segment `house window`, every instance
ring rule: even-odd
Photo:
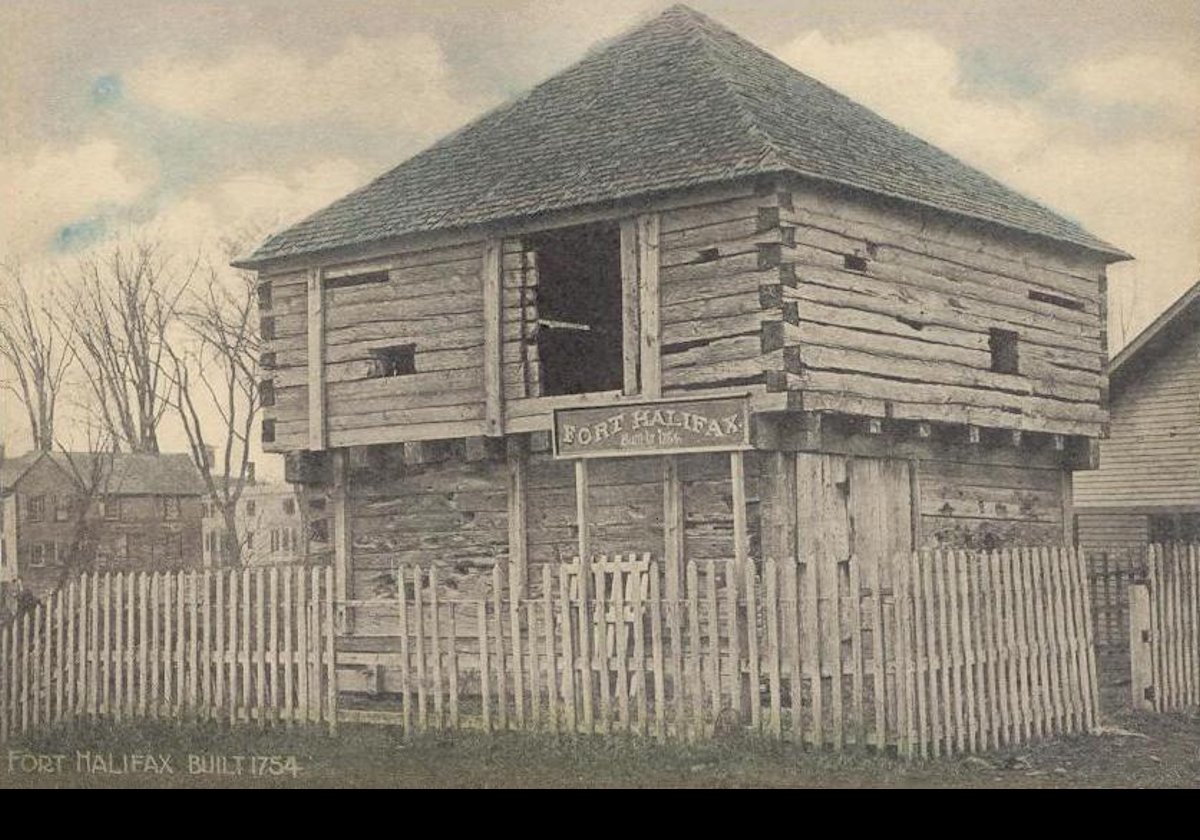
[[[1013,331],[993,328],[990,332],[989,346],[991,354],[991,370],[996,373],[1007,374],[1019,374],[1019,334]]]
[[[121,506],[120,499],[103,499],[100,504],[103,519],[110,521],[118,521],[121,517]]]
[[[262,423],[262,432],[261,437],[262,443],[267,444],[274,443],[276,438],[276,421],[273,419],[264,419]]]
[[[255,546],[255,541],[256,535],[254,531],[247,531],[245,539],[245,545],[248,550],[253,550]]]
[[[416,373],[414,343],[394,346],[371,349],[371,365],[369,373],[369,378],[388,378],[412,375]]]
[[[36,543],[31,546],[29,566],[35,568],[43,567],[46,565],[45,546],[43,543]]]
[[[1179,513],[1175,514],[1162,514],[1150,516],[1149,526],[1151,543],[1158,544],[1200,544],[1200,513]]]
[[[615,224],[596,224],[558,230],[530,237],[526,243],[536,254],[538,269],[537,304],[537,344],[541,367],[542,394],[546,396],[577,394],[618,390],[623,387],[623,331],[621,249],[620,227]]]
[[[180,517],[180,500],[176,497],[162,497],[163,520],[178,520]]]
[[[282,500],[282,509],[284,514],[290,516],[294,515],[296,512],[296,504],[294,498],[286,498]]]
[[[280,549],[280,534],[279,529],[272,529],[270,533],[270,549],[271,553],[277,553]]]
[[[263,379],[259,385],[259,395],[261,407],[273,407],[276,403],[276,399],[274,383],[272,379]]]
[[[245,510],[247,516],[256,516],[256,501],[252,499],[246,501]]]
[[[33,522],[39,522],[44,520],[45,516],[45,508],[46,500],[44,495],[32,496],[28,499],[27,506],[27,520]]]

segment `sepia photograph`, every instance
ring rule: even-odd
[[[606,0],[0,0],[0,789],[839,789],[1200,789],[1200,0]]]

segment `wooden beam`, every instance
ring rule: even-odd
[[[637,219],[638,246],[638,276],[640,323],[641,394],[650,398],[659,398],[662,392],[661,371],[661,335],[662,331],[659,278],[659,248],[660,218],[658,214],[646,214]]]
[[[638,394],[640,390],[641,321],[639,272],[640,258],[638,235],[638,219],[630,218],[621,221],[621,266],[623,322],[622,326],[623,348],[624,394],[630,396]]]
[[[588,463],[586,459],[577,459],[575,465],[576,505],[578,537],[578,552],[581,562],[591,557],[591,552],[589,528],[590,514],[589,496]]]
[[[514,602],[526,594],[528,571],[527,488],[527,457],[521,447],[511,447],[508,457],[508,525],[509,575],[511,598]]]
[[[352,551],[352,539],[349,509],[349,486],[350,476],[347,450],[340,449],[333,452],[333,480],[331,496],[334,551],[334,571],[337,629],[340,634],[347,634],[352,631],[350,615],[346,605],[348,598],[348,584]]]
[[[484,354],[485,428],[487,436],[500,437],[504,435],[504,402],[502,372],[502,348],[503,340],[502,327],[502,267],[503,241],[498,238],[489,238],[485,244],[483,262]]]
[[[307,302],[308,396],[309,441],[308,448],[313,451],[325,450],[327,444],[326,433],[324,350],[324,302],[322,269],[313,267],[308,274]]]

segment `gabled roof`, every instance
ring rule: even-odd
[[[1152,349],[1158,348],[1180,329],[1186,329],[1189,325],[1194,329],[1200,329],[1200,282],[1197,282],[1174,303],[1109,361],[1109,376],[1116,382],[1141,365],[1149,356]]]
[[[25,473],[43,453],[35,450],[13,458],[6,458],[0,461],[0,492],[7,492]]]
[[[47,457],[70,476],[72,462],[78,471],[85,474],[90,470],[93,458],[111,459],[110,472],[103,491],[106,495],[123,496],[198,496],[206,492],[199,474],[189,455],[178,453],[151,454],[135,453],[100,454],[76,452],[30,452],[0,464],[0,488],[7,490],[14,486],[40,458]]]
[[[303,255],[441,229],[453,229],[759,175],[790,173],[870,191],[1090,249],[1119,261],[1129,255],[1087,233],[1079,225],[1022,196],[777,59],[699,13],[680,5],[604,46],[515,101],[488,114],[353,193],[269,240],[238,266],[255,267],[279,258]]]

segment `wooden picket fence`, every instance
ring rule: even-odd
[[[333,571],[329,568],[263,568],[199,572],[83,574],[0,630],[0,743],[20,733],[79,720],[119,721],[129,719],[217,720],[231,724],[336,726],[337,699],[334,676]]]
[[[1175,711],[1200,705],[1200,556],[1200,546],[1151,546],[1146,557],[1145,580],[1130,587],[1131,678],[1134,706],[1160,712]]]
[[[497,566],[489,597],[471,601],[444,597],[434,568],[400,567],[398,595],[391,603],[353,602],[349,607],[391,610],[399,635],[371,656],[374,693],[396,697],[397,709],[343,709],[343,719],[399,724],[407,734],[446,729],[613,734],[688,741],[739,732],[836,751],[852,745],[914,757],[973,752],[1096,728],[1096,680],[1087,579],[1081,555],[1066,549],[1034,549],[986,553],[923,553],[892,558],[847,558],[832,576],[819,574],[818,563],[769,561],[738,570],[732,562],[686,563],[681,580],[647,557],[609,558],[541,568],[515,598]]]

